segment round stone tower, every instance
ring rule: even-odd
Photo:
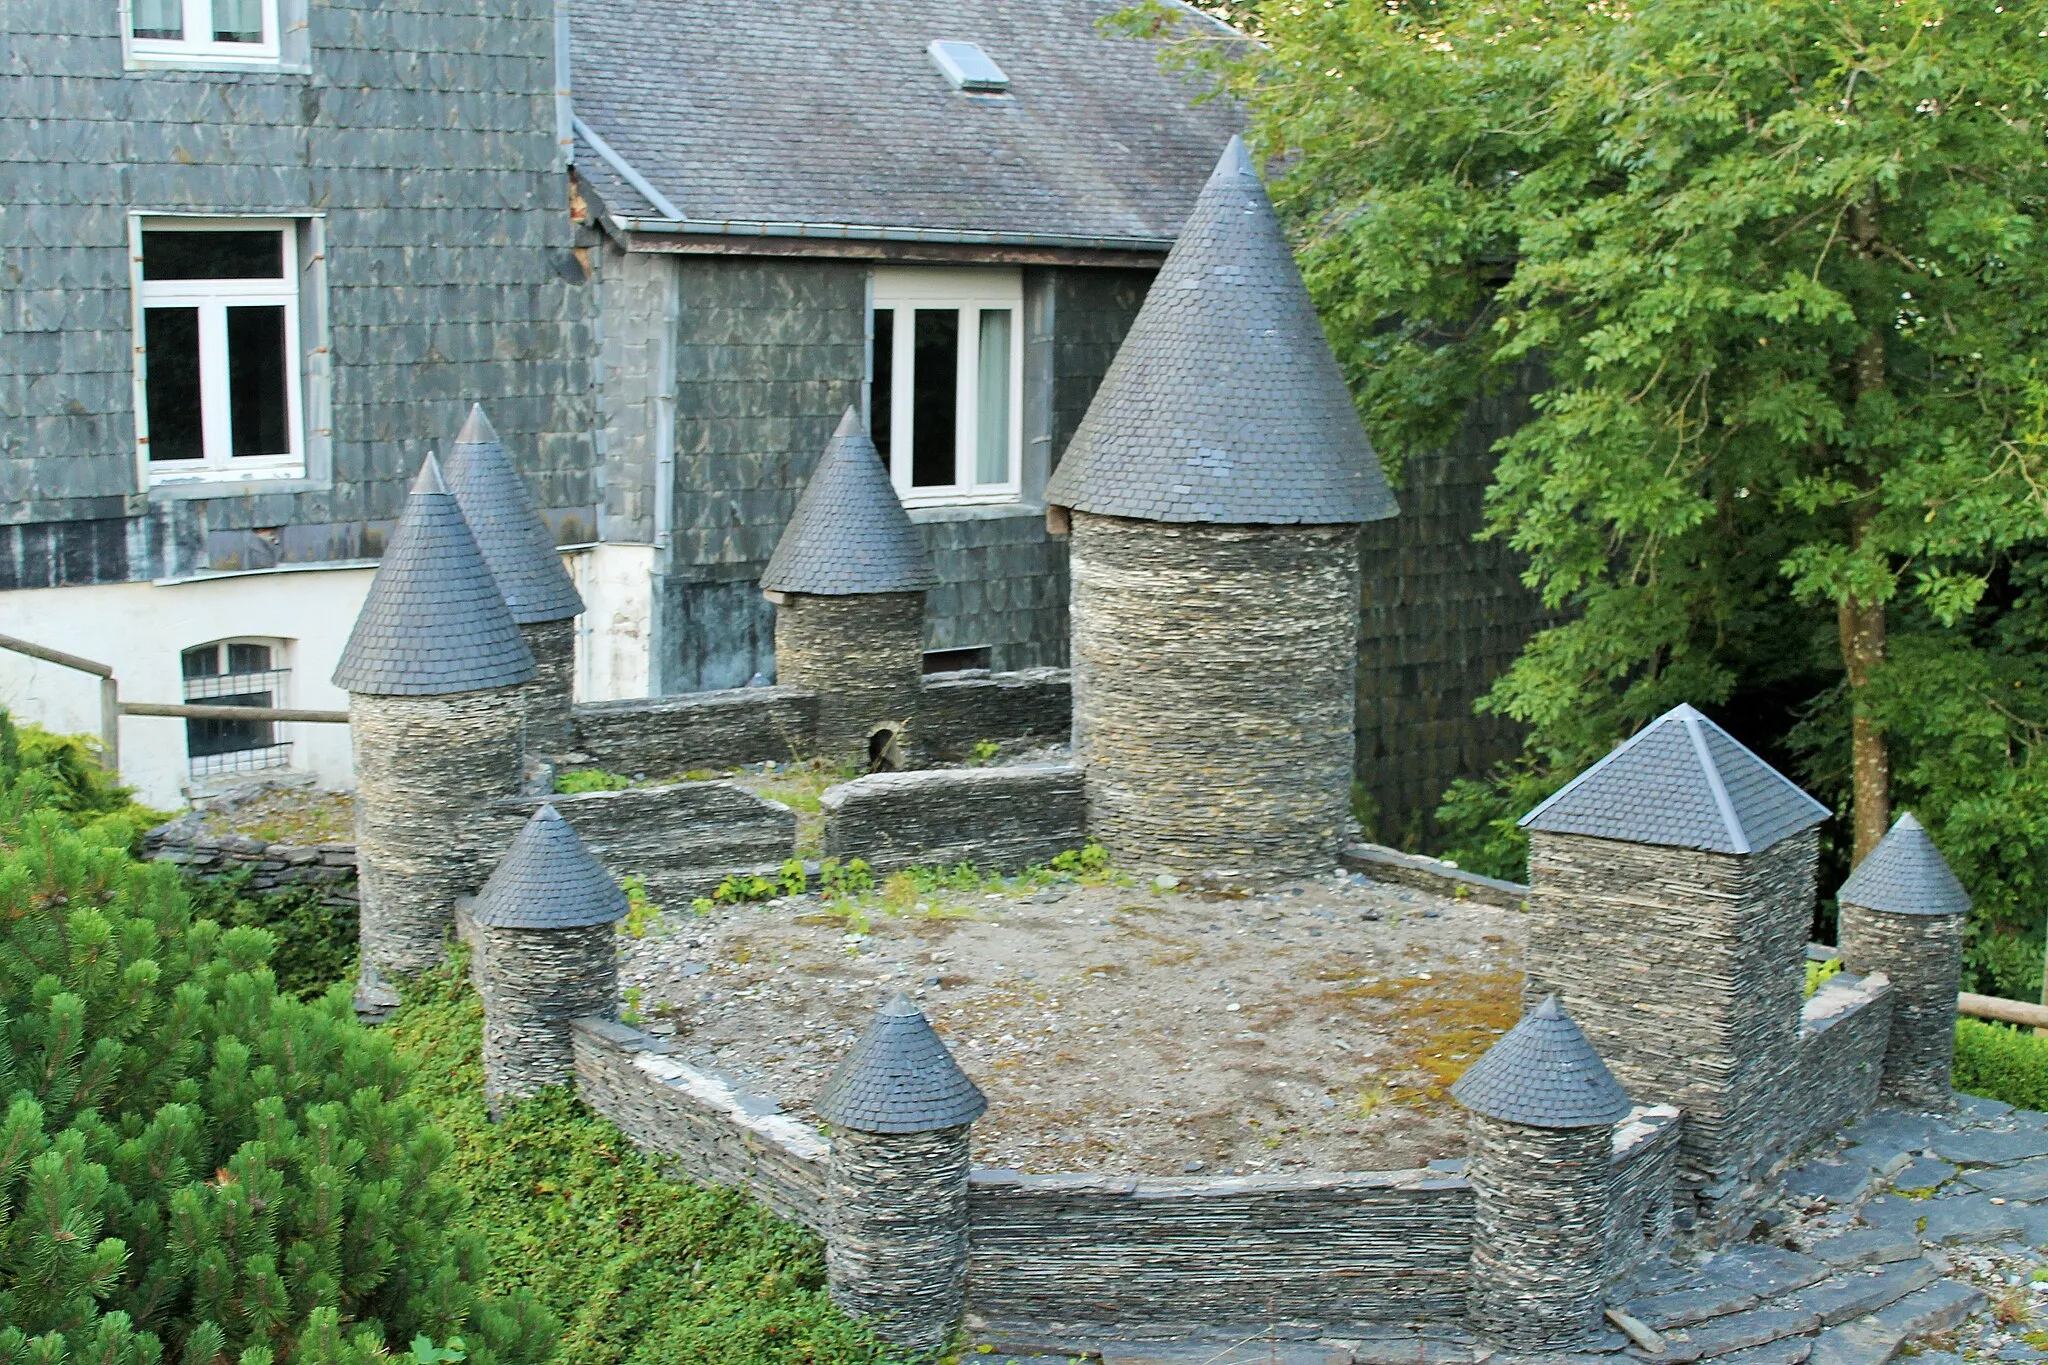
[[[1861,975],[1880,970],[1890,978],[1894,991],[1892,1026],[1884,1062],[1882,1089],[1897,1101],[1915,1108],[1947,1108],[1952,1102],[1951,1074],[1964,934],[1970,898],[1925,830],[1911,813],[1904,814],[1838,890],[1838,945],[1845,969]]]
[[[1474,1192],[1473,1246],[1467,1312],[1475,1332],[1511,1352],[1529,1354],[1574,1351],[1599,1335],[1606,1285],[1605,1228],[1614,1127],[1633,1107],[1599,1056],[1552,995],[1546,998],[1453,1084],[1451,1093],[1468,1111],[1468,1176]]]
[[[433,456],[427,457],[391,537],[332,680],[348,692],[357,791],[355,804],[362,966],[359,1006],[369,1012],[394,1002],[384,978],[416,974],[440,962],[456,896],[473,886],[459,835],[471,810],[484,802],[516,794],[523,764],[523,687],[536,675],[533,661]]]
[[[1395,515],[1396,507],[1292,258],[1284,233],[1241,142],[1234,138],[1202,193],[1047,489],[1050,526],[1070,530],[1074,754],[1085,772],[1091,833],[1131,865],[1305,873],[1332,868],[1347,822],[1355,760],[1356,674],[1360,610],[1359,525]]]
[[[574,671],[575,617],[583,611],[583,603],[564,566],[554,540],[480,404],[476,404],[454,441],[445,469],[446,480],[534,659],[537,673],[526,689],[527,751],[543,755],[559,755],[573,748],[571,713]]]
[[[759,584],[775,607],[777,683],[818,694],[817,748],[820,756],[873,769],[894,766],[894,755],[918,744],[911,723],[921,695],[924,593],[938,583],[921,544],[854,409],[848,408],[811,476]]]
[[[528,1097],[545,1086],[570,1084],[574,1058],[567,1021],[580,1017],[616,1017],[618,991],[614,923],[628,912],[627,898],[551,804],[543,804],[528,821],[469,909],[477,934],[477,973],[485,1017],[483,1051],[486,1093],[495,1111],[499,1099]]]
[[[830,1296],[841,1309],[870,1321],[877,1336],[913,1354],[928,1355],[942,1347],[962,1315],[968,1248],[967,1192],[970,1125],[988,1107],[983,1094],[959,1068],[918,1007],[899,993],[879,1012],[828,1080],[815,1109],[830,1126],[826,1252]]]

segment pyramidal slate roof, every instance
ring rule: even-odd
[[[829,1078],[815,1106],[819,1115],[834,1126],[875,1133],[921,1133],[971,1122],[985,1111],[988,1103],[980,1090],[960,1069],[921,1011],[900,992],[884,1005]]]
[[[522,683],[535,676],[536,666],[433,455],[425,460],[377,570],[331,681],[349,692],[388,695],[434,695],[466,692]]]
[[[1572,1128],[1610,1125],[1622,1119],[1634,1106],[1578,1026],[1566,1015],[1552,993],[1454,1082],[1450,1093],[1467,1109],[1486,1117],[1531,1127]]]
[[[609,924],[625,916],[629,908],[626,896],[551,803],[544,803],[526,823],[471,905],[471,918],[481,926],[522,929],[560,929]]]
[[[874,445],[853,408],[849,406],[812,473],[759,583],[763,590],[825,595],[852,595],[926,590],[939,585],[918,533],[903,508]]]
[[[566,619],[581,613],[584,605],[563,564],[555,542],[480,403],[475,405],[454,441],[445,469],[446,479],[516,622],[526,624]]]
[[[1965,914],[1971,907],[1970,897],[1922,826],[1911,813],[1903,814],[1875,849],[1860,862],[1836,893],[1839,902],[1892,913],[1922,915]]]
[[[1294,262],[1284,231],[1240,139],[1232,137],[1047,487],[1047,502],[1088,512],[1158,521],[1257,524],[1345,524],[1392,518],[1398,510]]]
[[[1521,819],[1525,829],[1734,854],[1758,851],[1826,819],[1831,812],[1690,705],[1681,704],[1657,719]]]

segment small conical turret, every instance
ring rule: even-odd
[[[419,472],[333,676],[333,684],[353,693],[401,696],[453,694],[520,684],[535,676],[535,664],[433,455],[429,455]]]
[[[1153,521],[1258,524],[1347,524],[1391,518],[1398,510],[1294,261],[1283,229],[1241,140],[1234,137],[1210,177],[1046,489],[1048,503],[1084,512]]]
[[[872,1133],[897,1134],[929,1132],[970,1123],[988,1108],[984,1095],[960,1069],[921,1011],[900,992],[880,1010],[830,1077],[815,1106],[820,1116],[836,1126]]]
[[[1457,1080],[1450,1092],[1467,1110],[1487,1118],[1528,1127],[1559,1129],[1613,1125],[1631,1110],[1631,1102],[1582,1031],[1563,1011],[1554,993],[1547,997]]]
[[[1875,849],[1854,870],[1837,892],[1838,902],[1896,914],[1929,915],[1965,914],[1971,907],[1970,897],[1925,830],[1911,813],[1903,814]]]
[[[565,619],[579,614],[584,606],[561,560],[555,541],[480,404],[474,404],[450,451],[445,474],[451,489],[515,620],[519,625]]]
[[[626,896],[551,803],[543,804],[527,822],[474,900],[470,911],[474,923],[485,927],[536,930],[576,928],[611,923],[625,917],[629,907]]]
[[[839,596],[924,591],[939,583],[926,558],[921,538],[904,511],[873,443],[850,406],[826,447],[759,582],[766,591]]]

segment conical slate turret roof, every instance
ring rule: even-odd
[[[875,1133],[921,1133],[971,1122],[987,1109],[986,1099],[972,1081],[961,1071],[920,1010],[900,992],[880,1010],[829,1079],[815,1106],[819,1115],[834,1126]]]
[[[434,695],[458,693],[522,683],[536,675],[535,664],[433,455],[427,456],[386,549],[332,679],[335,685],[351,692],[387,695]]]
[[[1396,505],[1294,262],[1286,237],[1241,140],[1233,138],[1207,183],[1046,489],[1048,503],[1094,513],[1157,521],[1259,524],[1358,524],[1396,515]]]
[[[1911,813],[1903,814],[1875,849],[1856,868],[1838,890],[1837,899],[1843,903],[1898,914],[1939,915],[1967,913],[1971,906],[1970,897],[1922,826]]]
[[[848,408],[812,473],[759,583],[763,590],[837,596],[917,591],[937,587],[938,580],[926,557],[921,538],[902,507],[876,449],[852,407]]]
[[[470,914],[475,923],[481,926],[522,929],[562,929],[612,923],[626,915],[628,899],[552,804],[543,804],[527,822],[474,900]]]
[[[563,565],[554,540],[480,404],[475,405],[456,438],[445,468],[446,479],[516,622],[525,624],[568,619],[583,611],[583,603]]]
[[[1738,854],[1760,850],[1824,820],[1831,812],[1691,706],[1682,704],[1656,720],[1522,818],[1519,825],[1530,830],[1587,835],[1629,842]]]
[[[1632,1103],[1577,1025],[1565,1015],[1553,993],[1455,1081],[1450,1092],[1467,1110],[1501,1121],[1542,1128],[1571,1128],[1613,1125],[1631,1111]]]

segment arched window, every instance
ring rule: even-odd
[[[277,707],[285,705],[289,675],[283,640],[244,639],[213,642],[182,651],[183,697],[188,703],[249,707]],[[267,720],[187,719],[187,743],[191,774],[197,776],[289,767],[291,744],[277,740],[275,723]]]

